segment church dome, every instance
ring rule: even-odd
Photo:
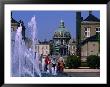
[[[71,38],[70,32],[69,32],[67,28],[65,28],[64,21],[62,19],[60,22],[60,26],[59,27],[54,33],[54,38]]]

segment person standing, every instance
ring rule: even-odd
[[[60,72],[62,73],[64,69],[64,63],[62,59],[60,62]]]
[[[59,73],[63,72],[64,68],[64,61],[63,57],[60,57],[58,60],[58,66],[57,64],[58,72],[61,72]]]
[[[52,69],[51,67],[52,71],[52,74],[55,75],[56,75],[57,68],[56,65],[56,58],[53,58],[52,61]]]
[[[45,64],[45,59],[46,58],[42,57],[42,72],[44,72]]]
[[[45,71],[49,70],[49,65],[51,62],[51,61],[48,55],[47,55],[45,59]]]

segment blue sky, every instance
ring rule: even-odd
[[[61,19],[64,20],[65,24],[65,26],[68,30],[70,33],[72,37],[72,38],[76,38],[76,12],[74,11],[13,11],[12,17],[16,20],[18,21],[21,20],[23,21],[26,28],[26,36],[29,37],[30,37],[30,32],[28,31],[30,31],[28,27],[28,23],[34,15],[36,16],[37,28],[38,35],[36,35],[37,38],[42,41],[42,40],[46,39],[48,40],[52,39],[52,37],[56,29],[57,30],[59,26],[59,24]],[[83,11],[82,10],[81,15],[83,18],[84,19],[89,15],[88,11]],[[100,12],[98,11],[93,11],[92,14],[99,18],[100,18]]]

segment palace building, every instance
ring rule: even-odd
[[[12,11],[11,13],[11,31],[12,33],[16,32],[17,29],[20,25],[21,23],[22,27],[22,39],[26,40],[24,39],[26,39],[25,34],[25,29],[26,29],[24,25],[23,21],[20,20],[19,22],[15,20],[12,16]]]
[[[41,42],[40,40],[38,43],[38,45],[37,43],[35,48],[37,53],[39,53],[39,55],[41,55],[45,56],[50,54],[50,43],[48,41],[45,40]]]
[[[84,62],[86,62],[88,56],[93,55],[98,55],[99,57],[100,51],[100,19],[99,19],[93,15],[91,11],[89,11],[89,13],[88,17],[83,20],[83,18],[81,16],[81,12],[77,12],[76,14],[77,16],[76,20],[77,18],[77,25],[76,23],[77,29],[76,27],[77,33],[76,35],[77,39],[77,55],[81,57],[81,61]]]
[[[58,28],[54,33],[53,38],[53,45],[54,43],[53,49],[54,49],[53,53],[56,54],[60,54],[62,56],[68,55],[69,51],[68,50],[69,41],[71,38],[71,37],[70,33],[66,27],[65,27],[63,19],[62,21],[61,19],[60,24]]]
[[[71,35],[68,29],[66,28],[63,20],[61,20],[59,26],[54,33],[53,38],[52,36],[52,40],[46,42],[44,41],[45,42],[39,41],[38,45],[37,43],[36,46],[36,52],[38,52],[41,56],[41,54],[45,55],[50,54],[50,55],[54,55],[58,54],[62,56],[75,55],[76,53],[76,44],[74,40],[72,40]],[[33,47],[32,46],[32,42],[31,39],[25,37],[25,29],[26,29],[24,25],[23,21],[20,20],[19,22],[15,20],[12,16],[12,12],[11,15],[11,35],[12,43],[14,43],[14,37],[16,33],[17,28],[21,25],[20,24],[22,25],[22,39],[26,40],[25,41],[26,46],[29,48]]]

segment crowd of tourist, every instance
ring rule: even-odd
[[[59,56],[54,56],[46,55],[44,58],[41,54],[41,60],[42,58],[41,62],[42,66],[42,71],[45,72],[56,74],[58,73],[62,73],[64,69],[64,64],[65,66],[63,57]]]

